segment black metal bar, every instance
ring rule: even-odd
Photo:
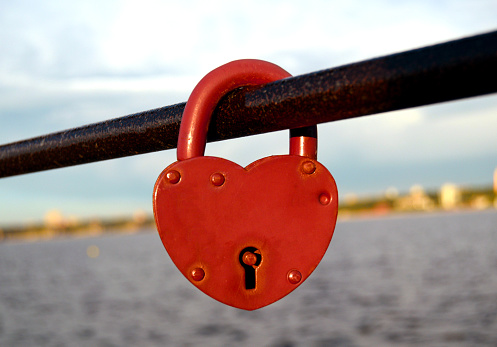
[[[450,42],[285,79],[259,87],[244,88],[234,91],[221,100],[213,115],[207,141],[215,141],[340,120],[361,116],[497,92],[497,31]],[[174,148],[176,144],[182,112],[185,104],[181,103],[99,123],[0,146],[0,177],[4,177]]]

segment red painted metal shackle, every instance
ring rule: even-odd
[[[181,122],[177,147],[177,160],[184,160],[195,157],[203,156],[205,150],[207,134],[211,116],[220,99],[229,92],[239,87],[260,85],[286,78],[292,75],[277,65],[265,61],[252,59],[244,59],[230,62],[219,67],[208,73],[195,87],[188,100],[184,110]],[[317,126],[312,126],[294,129],[290,130],[290,154],[303,156],[316,159],[317,155]]]

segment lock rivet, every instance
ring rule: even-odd
[[[243,254],[242,259],[243,263],[247,265],[252,266],[256,264],[258,259],[257,260],[257,256],[253,253],[249,251],[248,251]]]
[[[167,172],[166,177],[169,182],[169,183],[174,184],[178,183],[181,177],[180,173],[179,172],[175,170],[170,170],[172,171]]]
[[[292,284],[297,284],[301,281],[302,277],[301,273],[297,270],[290,270],[287,276],[288,281]]]
[[[225,178],[223,174],[219,173],[215,173],[210,176],[211,183],[215,186],[220,186],[224,184],[225,180]]]
[[[319,197],[319,202],[323,205],[327,205],[331,202],[331,198],[329,194],[327,193],[321,193]]]
[[[201,268],[196,268],[191,271],[191,275],[194,281],[200,281],[205,277],[205,273],[203,269]]]
[[[307,161],[302,164],[302,171],[306,174],[311,174],[315,172],[316,168],[316,166],[314,162],[310,161]]]

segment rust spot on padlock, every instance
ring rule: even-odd
[[[220,97],[232,89],[243,85],[264,83],[290,76],[287,72],[272,64],[249,60],[228,64],[210,73],[195,88],[185,108],[178,143],[178,161],[166,168],[158,179],[154,191],[154,215],[161,239],[173,262],[190,282],[209,296],[228,305],[247,310],[258,309],[281,299],[302,284],[310,275],[324,255],[332,237],[338,211],[338,195],[334,179],[325,167],[316,160],[317,140],[315,126],[291,132],[290,155],[279,155],[260,159],[244,168],[230,161],[215,157],[204,157],[205,140],[210,116]]]

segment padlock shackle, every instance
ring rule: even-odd
[[[177,147],[177,160],[183,160],[204,155],[208,129],[212,113],[222,97],[231,91],[240,87],[264,84],[292,76],[288,72],[276,65],[265,61],[252,59],[244,59],[230,62],[208,73],[195,87],[188,100],[183,113],[180,128]],[[317,146],[316,125],[297,129],[295,132],[291,131],[290,154],[300,155],[316,159],[317,153]],[[311,134],[311,136],[299,135],[304,133]],[[291,134],[296,133],[297,138]]]
[[[289,151],[290,155],[297,155],[314,159],[317,159],[317,125],[305,127],[290,129],[290,149]]]

